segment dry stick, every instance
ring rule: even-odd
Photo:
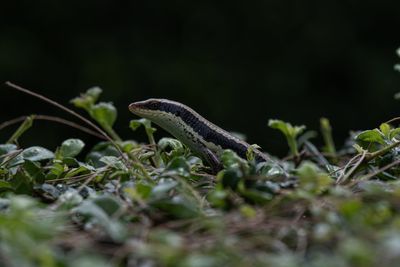
[[[400,120],[400,117],[397,117],[393,118],[385,122],[387,124],[393,123],[395,121]]]
[[[338,184],[346,181],[354,172],[360,165],[364,160],[366,157],[367,152],[365,151],[363,151],[363,153],[361,155],[359,154],[352,158],[346,165],[345,170],[350,164],[350,163],[358,157],[360,157],[360,158],[353,166],[348,172],[347,174],[343,175],[342,175],[337,179],[336,184]]]
[[[0,166],[2,166],[6,164],[15,158],[24,151],[22,150],[24,149],[18,149],[20,150],[16,150],[1,156],[0,157],[1,158],[5,157],[3,158],[11,157],[7,159],[0,163]]]
[[[386,170],[399,164],[400,164],[400,160],[397,160],[383,167],[372,173],[368,174],[364,176],[357,180],[359,181],[368,180],[380,173],[385,171]]]
[[[92,175],[88,176],[88,177],[83,184],[81,184],[79,188],[78,187],[77,191],[79,194],[84,188],[86,186],[95,178],[97,177],[98,173],[93,173]]]
[[[35,115],[34,120],[42,120],[55,122],[69,126],[77,129],[101,139],[106,140],[106,138],[102,135],[101,135],[94,131],[86,127],[80,125],[71,121],[58,117],[46,115]],[[7,127],[20,122],[24,121],[28,116],[21,116],[7,121],[6,121],[0,124],[0,130],[2,130]]]
[[[350,160],[346,165],[344,169],[345,169],[349,166],[351,162],[361,155],[361,157],[348,173],[347,173],[345,177],[342,176],[337,179],[336,184],[339,184],[341,181],[343,177],[344,181],[348,179],[359,167],[362,163],[367,163],[376,158],[380,156],[382,156],[394,148],[400,146],[400,141],[398,141],[380,150],[376,151],[372,153],[368,153],[367,151],[363,151],[363,153],[357,155],[351,159]]]
[[[78,118],[94,129],[102,135],[115,146],[125,163],[128,165],[127,162],[128,162],[123,153],[119,147],[113,139],[106,134],[108,133],[105,132],[99,127],[87,119],[70,109],[62,105],[57,102],[50,99],[40,94],[36,93],[7,81],[5,84],[6,85],[14,89],[25,93],[29,95],[33,96],[42,100],[63,110],[68,113]]]

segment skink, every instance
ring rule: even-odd
[[[181,103],[165,99],[149,99],[147,100],[133,103],[129,105],[129,110],[133,113],[141,117],[148,119],[161,127],[190,148],[192,152],[207,162],[214,171],[220,170],[222,165],[219,158],[224,149],[230,149],[236,152],[241,157],[245,159],[250,145],[205,119],[191,108]],[[255,157],[257,162],[268,161],[270,158],[259,150],[253,149]]]

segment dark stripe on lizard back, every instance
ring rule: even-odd
[[[177,104],[169,102],[159,103],[158,105],[150,106],[150,109],[162,111],[174,114],[182,119],[184,123],[188,125],[207,142],[210,142],[216,145],[220,145],[224,149],[230,149],[236,152],[241,158],[246,158],[246,153],[248,149],[248,145],[243,144],[229,138],[220,132],[208,126],[200,116],[194,113],[186,108],[182,105]],[[260,155],[262,153],[258,151],[256,153],[256,161],[265,161],[264,157]]]

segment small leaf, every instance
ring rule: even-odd
[[[121,203],[114,198],[110,196],[100,196],[96,198],[93,201],[96,205],[100,207],[106,212],[108,216],[112,216],[118,211],[121,209]]]
[[[161,153],[161,156],[165,163],[169,162],[173,159],[177,157],[182,156],[185,154],[185,148],[182,143],[178,140],[173,138],[164,138],[160,139],[157,145],[158,148]]]
[[[0,192],[12,190],[13,188],[12,184],[6,181],[0,180]]]
[[[391,129],[390,125],[386,123],[382,123],[380,126],[380,130],[383,134],[385,137],[389,137],[389,132],[390,134]]]
[[[13,144],[1,144],[0,147],[0,156],[6,154],[7,154],[13,151],[17,150],[17,146]]]
[[[264,192],[252,189],[247,189],[245,190],[240,192],[243,197],[252,202],[260,204],[264,204],[270,201],[273,197],[272,193]]]
[[[152,188],[150,196],[153,199],[159,199],[165,197],[167,193],[173,189],[178,186],[178,182],[177,182],[173,180],[166,180],[161,182]]]
[[[118,221],[114,219],[109,217],[106,210],[102,206],[97,204],[94,200],[86,200],[81,203],[78,207],[72,209],[72,211],[84,217],[86,222],[90,224],[98,225],[113,239],[117,241],[123,241],[126,237],[126,230],[122,224]]]
[[[319,194],[325,191],[334,181],[326,174],[320,171],[318,167],[313,163],[307,161],[302,163],[300,167],[296,170],[299,176],[299,184],[300,188],[310,193]]]
[[[37,146],[33,146],[26,149],[22,152],[23,159],[31,161],[39,161],[53,159],[54,157],[54,153],[42,147]]]
[[[26,131],[32,127],[35,116],[36,115],[32,115],[27,117],[26,118],[16,131],[13,134],[7,142],[8,143],[14,143],[18,141],[19,137],[23,135]]]
[[[101,102],[91,107],[90,111],[90,115],[104,128],[112,128],[112,127],[116,120],[117,116],[117,111],[113,104],[111,103],[110,103]]]
[[[394,128],[396,129],[392,129],[389,134],[389,138],[390,140],[394,138],[398,135],[400,134],[400,128]]]
[[[173,138],[169,138],[163,137],[165,138],[161,138],[158,143],[158,148],[159,146],[160,150],[166,150],[167,148],[171,148],[170,149],[182,152],[184,151],[184,148],[182,144],[179,140]]]
[[[113,168],[118,170],[127,171],[127,169],[126,167],[120,159],[116,157],[112,156],[105,156],[101,158],[100,157],[100,161]]]
[[[105,163],[100,161],[101,158],[105,156],[112,156],[117,157],[120,155],[117,149],[109,142],[101,142],[96,145],[93,148],[86,158],[86,161],[91,164],[95,167],[97,168],[105,166]]]
[[[157,208],[171,216],[175,218],[184,219],[194,218],[200,215],[199,209],[198,208],[193,201],[186,197],[178,196],[176,196],[171,199],[163,199],[152,202],[151,205],[152,206]]]
[[[251,161],[255,160],[255,155],[254,151],[261,148],[260,146],[256,144],[253,144],[249,146],[246,152],[246,156],[247,160]]]
[[[223,164],[224,167],[227,168],[233,167],[234,168],[242,164],[247,164],[247,162],[241,158],[233,151],[229,149],[225,150],[224,150],[221,156],[221,160]]]
[[[80,96],[73,99],[70,101],[77,107],[82,108],[88,111],[89,111],[91,107],[95,104],[99,97],[102,92],[102,89],[98,87],[93,87],[85,91],[87,92],[80,95]]]
[[[279,120],[275,120],[271,119],[268,124],[271,128],[280,130],[284,135],[289,136],[294,138],[303,132],[306,128],[304,125],[300,126],[293,126],[289,123]]]
[[[190,174],[190,167],[184,157],[176,157],[171,160],[166,168],[166,170],[170,171],[174,171],[178,173],[177,174],[184,176],[186,176]]]
[[[138,129],[141,126],[145,127],[146,133],[153,133],[157,130],[151,126],[151,121],[147,119],[142,118],[142,119],[135,120],[131,120],[130,123],[130,128],[134,131]]]
[[[297,139],[296,141],[297,136],[301,134],[306,128],[304,125],[300,126],[293,126],[289,123],[284,122],[280,120],[274,120],[270,119],[268,124],[271,128],[276,129],[282,132],[285,136],[287,140],[290,150],[293,155],[297,156],[299,155],[298,148]]]
[[[78,155],[81,152],[85,145],[80,139],[66,139],[62,144],[60,148],[60,153],[62,157],[74,157]]]
[[[27,160],[26,159],[23,165],[23,166],[25,170],[32,180],[36,182],[37,183],[43,183],[45,180],[45,176],[43,170],[40,165],[40,163],[34,162]]]
[[[60,190],[59,190],[54,186],[50,184],[40,184],[42,185],[35,186],[35,192],[45,196],[50,199],[55,200],[60,196]]]
[[[378,129],[374,129],[372,130],[367,130],[362,132],[355,137],[356,140],[359,141],[370,142],[374,143],[385,144],[384,135]]]

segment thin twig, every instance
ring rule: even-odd
[[[74,182],[84,179],[88,178],[87,177],[92,175],[94,173],[88,173],[90,174],[85,174],[81,175],[66,177],[53,179],[47,180],[45,181],[49,183],[65,181],[70,180],[74,180]]]
[[[358,181],[362,181],[371,179],[372,178],[380,173],[384,172],[385,171],[390,168],[400,164],[400,160],[396,160],[398,161],[394,161],[387,165],[383,167],[372,173],[370,173],[364,176],[359,179],[358,180]]]
[[[104,136],[86,127],[80,125],[76,123],[59,117],[46,115],[35,115],[34,120],[42,120],[55,122],[69,126],[77,129],[101,139],[106,140],[107,140]],[[0,124],[0,130],[2,130],[5,128],[10,126],[21,122],[25,120],[28,116],[21,116],[4,122]]]
[[[80,186],[77,190],[78,194],[79,193],[83,190],[83,188],[86,186],[95,178],[97,177],[98,173],[94,173],[88,177],[84,183],[80,185]]]
[[[365,157],[366,162],[368,162],[380,156],[382,156],[388,152],[392,149],[400,145],[400,141],[397,141],[386,147],[385,147],[382,149],[372,153],[370,153]]]
[[[385,122],[386,124],[390,124],[394,122],[395,121],[396,121],[400,120],[400,117],[397,117],[393,118]]]
[[[104,131],[99,127],[93,123],[89,120],[70,109],[62,105],[57,102],[46,97],[40,94],[36,93],[17,85],[8,81],[4,84],[8,86],[10,86],[9,87],[22,92],[40,99],[52,105],[57,107],[74,116],[81,120],[94,129],[112,143],[118,151],[126,164],[128,165],[126,161],[127,161],[123,153],[115,141]]]
[[[356,156],[360,156],[360,158],[346,174],[342,176],[337,179],[336,184],[342,183],[348,180],[351,176],[358,168],[364,161],[365,157],[366,159],[367,151],[363,151],[361,155],[360,154]],[[351,161],[355,159],[357,157],[354,157]]]
[[[0,166],[2,166],[6,164],[15,158],[24,151],[22,150],[24,149],[18,149],[20,150],[16,150],[1,156],[0,157],[0,158],[4,157],[5,159],[4,161],[0,163]],[[9,157],[8,159],[6,158]]]
[[[362,154],[358,154],[349,160],[343,168],[343,172],[342,173],[338,178],[336,181],[336,184],[339,184],[343,181],[341,180],[346,180],[345,177],[348,177],[348,173],[346,176],[346,170],[354,161],[358,159],[359,160],[354,164],[349,172],[350,173],[354,172],[355,169],[353,168],[356,166],[358,167],[362,160],[364,160],[366,152],[365,150]],[[361,158],[359,159],[357,158]]]

